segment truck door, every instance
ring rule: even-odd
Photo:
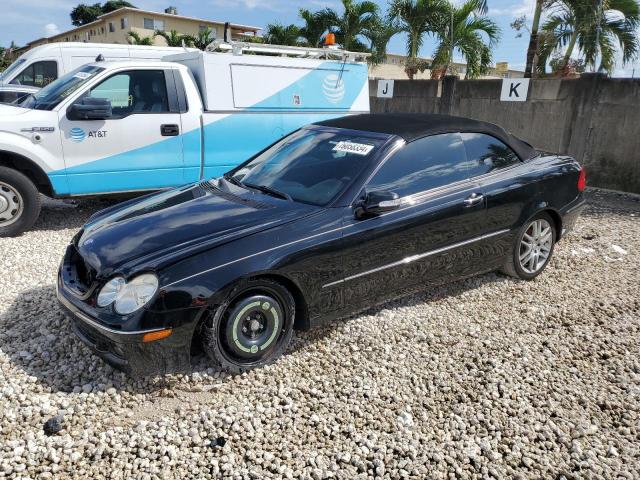
[[[60,111],[60,125],[67,177],[71,194],[85,194],[158,189],[183,184],[183,161],[180,114],[177,102],[172,71],[160,69],[136,69],[116,72],[82,94],[79,99],[89,97],[110,99],[113,115],[105,120],[71,120],[67,114],[68,108]]]

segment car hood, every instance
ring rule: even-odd
[[[232,186],[217,186],[215,181],[201,183],[148,196],[127,202],[105,210],[93,216],[85,226],[77,241],[77,249],[86,262],[94,269],[99,277],[111,276],[115,271],[126,275],[140,268],[158,268],[196,253],[250,234],[307,216],[320,208],[281,200]]]
[[[7,104],[0,104],[0,120],[3,116],[5,117],[14,116],[24,114],[30,112],[30,110],[23,108]]]

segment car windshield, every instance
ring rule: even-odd
[[[18,67],[26,62],[26,60],[22,58],[18,59],[14,62],[6,69],[1,73],[0,74],[0,81],[5,81]]]
[[[31,95],[20,104],[20,107],[41,110],[51,110],[66,98],[80,88],[96,75],[105,69],[104,68],[90,65],[85,65],[59,78],[36,93]]]
[[[370,136],[358,133],[340,132],[315,129],[302,129],[274,145],[247,164],[225,175],[226,180],[276,196],[319,206],[325,206],[347,187],[353,179],[359,175],[388,138],[383,136]]]

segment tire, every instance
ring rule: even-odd
[[[0,167],[0,237],[5,237],[16,236],[32,227],[39,215],[41,207],[41,202],[40,195],[36,187],[31,180],[19,171],[5,167]]]
[[[513,277],[525,280],[531,280],[537,277],[546,267],[552,257],[557,235],[555,223],[548,213],[540,213],[528,220],[520,229],[515,239],[511,254],[502,271],[506,274]],[[533,243],[532,251],[528,253],[526,243]],[[538,228],[538,234],[535,230],[537,224]],[[549,228],[549,232],[545,233],[547,228]]]
[[[266,279],[250,280],[231,294],[229,299],[217,308],[215,312],[206,319],[202,327],[202,348],[216,368],[233,373],[240,373],[272,363],[280,357],[291,341],[295,316],[295,300],[289,291],[279,283]]]

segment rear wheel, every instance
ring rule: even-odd
[[[30,228],[35,222],[39,215],[41,206],[40,195],[35,185],[22,173],[13,169],[4,167],[0,167],[0,237],[4,237],[15,236]]]
[[[557,236],[553,219],[547,213],[541,213],[526,222],[516,237],[512,255],[504,268],[504,272],[514,277],[529,280],[533,279],[541,273],[547,265],[551,258]]]
[[[221,369],[235,373],[239,373],[254,368],[263,366],[273,362],[282,354],[290,342],[292,336],[295,311],[295,302],[289,291],[277,282],[265,279],[250,281],[241,291],[236,293],[211,316],[206,321],[203,327],[203,348],[211,360]]]

